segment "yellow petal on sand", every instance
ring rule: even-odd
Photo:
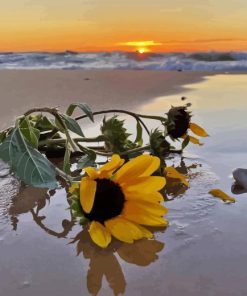
[[[122,186],[124,193],[126,192],[126,194],[133,192],[139,192],[145,194],[156,192],[160,190],[164,187],[166,183],[166,179],[164,177],[156,176],[150,176],[148,177],[141,177],[137,178],[133,181],[127,184]]]
[[[147,211],[147,209],[132,203],[128,202],[126,202],[122,213],[123,217],[124,217],[128,220],[132,221],[139,224],[150,226],[167,226],[168,222],[162,217],[149,211]],[[152,207],[152,204],[149,206]]]
[[[189,184],[186,178],[186,176],[180,173],[173,167],[166,167],[164,170],[165,175],[169,178],[173,179],[177,179],[181,181],[185,186],[189,187]]]
[[[126,183],[138,177],[142,177],[149,176],[152,174],[159,168],[160,164],[160,160],[158,157],[147,155],[142,155],[132,159],[119,169],[114,178],[118,183]]]
[[[105,248],[110,244],[111,240],[111,235],[109,231],[100,223],[96,221],[92,221],[89,228],[89,233],[91,237],[91,238],[94,242],[94,243],[103,248]]]
[[[139,201],[147,201],[152,203],[156,203],[159,202],[164,201],[164,199],[161,193],[157,192],[146,193],[138,192],[131,192],[133,193],[129,193],[125,194],[125,196],[126,200]]]
[[[121,159],[119,155],[115,154],[113,154],[111,160],[105,164],[99,169],[99,173],[103,172],[107,172],[111,173],[118,169],[119,167],[123,165],[124,161],[124,159]]]
[[[235,203],[236,199],[235,201],[235,198],[232,197],[227,194],[221,190],[219,189],[213,189],[209,191],[210,194],[215,197],[219,198],[225,202]]]
[[[196,135],[202,137],[207,137],[209,136],[207,132],[201,127],[198,125],[194,123],[190,123],[190,130]]]
[[[90,213],[90,212],[92,209],[94,202],[95,195],[96,191],[97,183],[89,177],[84,177],[81,179],[80,186],[80,202],[83,209],[86,213]]]
[[[72,184],[69,189],[69,193],[72,194],[78,189],[79,189],[79,183],[72,183]]]
[[[105,221],[105,225],[106,227],[114,237],[121,241],[128,243],[133,243],[134,241],[135,240],[140,239],[147,236],[147,233],[140,229],[136,224],[129,221],[125,219],[120,217],[118,217]]]

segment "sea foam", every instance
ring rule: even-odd
[[[42,52],[20,53],[0,53],[0,69],[99,69],[154,70],[159,70],[192,71],[247,71],[247,52],[206,52],[184,53],[147,53],[141,54],[137,53],[117,52],[84,53],[67,51],[65,52],[52,53]]]

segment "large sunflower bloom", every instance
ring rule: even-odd
[[[164,187],[166,181],[164,177],[150,176],[160,167],[160,161],[158,157],[147,155],[142,155],[131,160],[123,166],[124,161],[117,155],[113,155],[112,160],[97,170],[91,167],[85,169],[87,176],[82,178],[80,184],[80,202],[86,218],[90,220],[89,233],[93,241],[99,246],[104,248],[108,246],[113,236],[119,240],[128,243],[132,243],[136,240],[143,238],[151,238],[153,234],[141,225],[154,226],[166,226],[167,222],[162,216],[168,212],[166,208],[159,203],[164,199],[158,191]]]

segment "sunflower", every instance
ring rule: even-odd
[[[191,117],[191,113],[188,111],[186,106],[181,106],[177,107],[172,107],[167,114],[168,120],[170,123],[167,128],[168,133],[173,139],[177,139],[181,137],[185,134],[186,134],[188,129],[189,129]]]
[[[184,139],[188,137],[188,139],[191,143],[195,144],[202,145],[198,138],[192,136],[188,134],[188,130],[190,130],[196,135],[200,137],[207,137],[209,136],[207,132],[201,127],[197,124],[191,122],[191,114],[192,113],[187,110],[187,106],[181,106],[177,107],[172,107],[167,114],[169,125],[168,123],[167,129],[168,135],[173,139],[183,138]]]
[[[164,177],[154,176],[150,176],[160,167],[160,158],[148,155],[142,155],[135,158],[123,165],[124,161],[120,156],[115,154],[109,162],[97,170],[92,167],[85,168],[86,176],[81,179],[80,186],[80,203],[86,218],[90,221],[89,228],[89,233],[94,243],[103,248],[107,247],[110,243],[113,236],[120,241],[128,243],[132,243],[136,240],[143,238],[150,238],[154,235],[142,225],[151,226],[167,226],[167,222],[162,216],[168,212],[166,208],[159,203],[164,200],[162,196],[158,191],[162,189],[165,185],[166,181]]]

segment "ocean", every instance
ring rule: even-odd
[[[37,52],[15,53],[11,52],[5,53],[0,53],[0,69],[83,69],[87,70],[92,69],[107,69],[146,70],[183,71],[247,71],[247,52],[205,52],[183,53],[147,53],[141,54],[133,52],[99,52],[95,53],[93,52],[83,53],[68,51],[63,52],[52,53],[46,52]]]

